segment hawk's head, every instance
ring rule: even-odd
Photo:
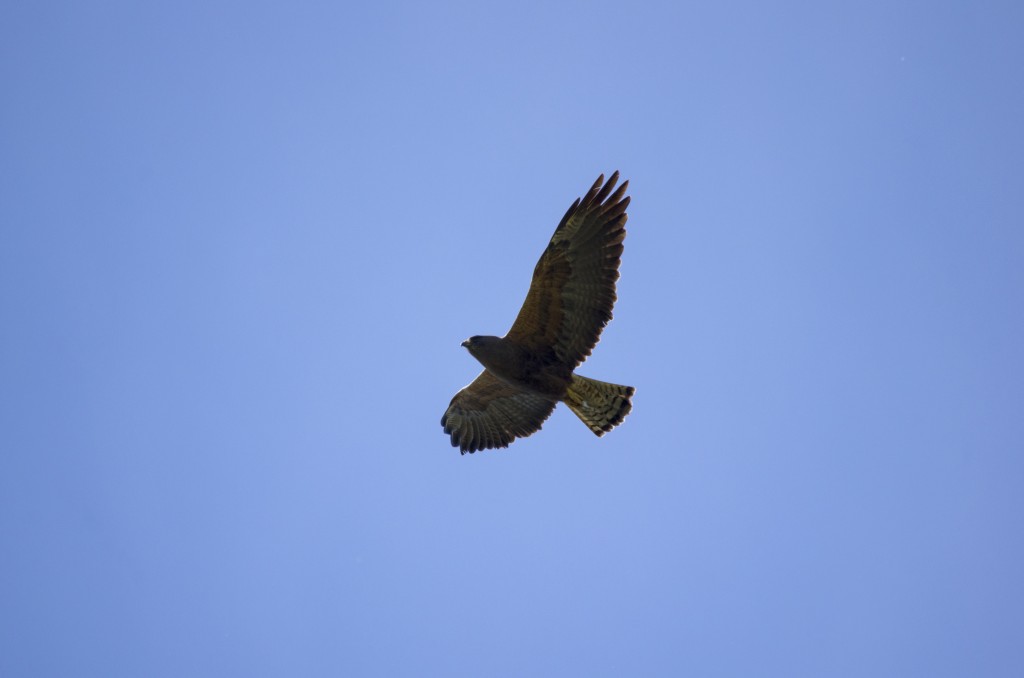
[[[492,336],[485,336],[475,335],[460,344],[464,347],[473,355],[478,356],[481,351],[486,351],[490,348],[495,347],[501,342],[501,338]]]

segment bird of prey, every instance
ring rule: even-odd
[[[611,320],[630,197],[626,196],[628,180],[612,193],[619,176],[615,171],[606,183],[602,174],[584,197],[575,201],[560,222],[534,270],[531,286],[518,316],[505,336],[474,336],[461,344],[485,367],[478,377],[454,396],[440,422],[462,454],[490,448],[505,448],[518,437],[526,437],[539,430],[558,402],[563,402],[599,437],[621,423],[630,410],[634,388],[593,380],[573,372],[589,356],[606,324]]]

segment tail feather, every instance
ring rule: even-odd
[[[631,398],[635,391],[634,387],[612,384],[591,379],[574,374],[564,399],[565,404],[597,435],[601,436],[622,422],[632,409]]]

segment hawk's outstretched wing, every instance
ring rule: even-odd
[[[520,345],[542,351],[554,349],[557,359],[571,370],[584,361],[596,344],[602,330],[612,317],[612,308],[616,298],[615,287],[623,244],[629,199],[625,194],[629,181],[625,182],[612,194],[619,175],[615,171],[606,184],[602,174],[582,200],[577,199],[565,214],[536,266],[528,295],[506,338]]]
[[[538,430],[554,409],[556,402],[543,396],[511,386],[484,370],[475,380],[455,395],[441,420],[445,432],[450,434],[452,446],[459,446],[462,453],[491,448],[507,447],[516,437],[525,437]]]

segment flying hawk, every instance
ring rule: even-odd
[[[461,344],[485,367],[478,377],[455,395],[440,422],[462,454],[490,448],[505,448],[518,437],[526,437],[539,430],[558,402],[563,402],[599,437],[621,423],[630,410],[634,388],[593,380],[574,373],[574,369],[589,356],[606,324],[611,320],[630,197],[625,196],[628,180],[612,193],[619,176],[615,171],[606,184],[602,174],[581,201],[577,199],[563,217],[536,266],[528,295],[513,325],[504,337],[474,336]]]

